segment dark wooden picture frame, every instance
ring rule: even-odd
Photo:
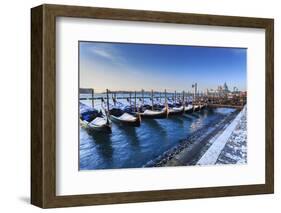
[[[42,5],[31,9],[31,204],[44,208],[106,204],[140,202],[170,200],[227,196],[247,195],[258,194],[274,193],[274,19],[239,17],[162,12],[133,10],[85,7],[56,5]],[[222,26],[256,28],[265,29],[266,39],[266,74],[266,116],[265,120],[266,128],[266,134],[265,138],[266,146],[265,154],[266,158],[265,179],[265,184],[251,185],[211,187],[203,188],[182,189],[113,193],[60,196],[56,196],[56,65],[56,17],[65,17],[86,18],[150,22]]]

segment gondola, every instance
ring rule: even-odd
[[[183,102],[175,99],[176,95],[175,96],[175,97],[171,99],[168,99],[169,115],[169,116],[182,115],[185,111],[185,106]]]
[[[139,110],[140,112],[138,113],[142,118],[147,119],[164,119],[168,117],[168,112],[169,114],[168,107],[169,106],[166,106],[159,101],[159,102],[154,103],[154,100],[152,96],[151,100],[151,104],[145,102],[144,98],[140,99],[140,101],[142,101],[141,107],[140,105]]]
[[[200,106],[198,105],[193,105],[193,111],[196,112],[200,110]]]
[[[205,103],[200,105],[200,109],[205,109],[207,106],[207,104]]]
[[[112,121],[113,122],[126,126],[139,127],[141,123],[141,120],[140,115],[136,114],[135,115],[131,114],[128,112],[126,112],[125,108],[122,104],[118,102],[114,99],[115,105],[112,105],[108,104],[108,112],[109,116]]]
[[[181,115],[185,112],[185,108],[182,104],[181,106],[174,106],[170,108],[169,109],[169,116],[180,115]]]
[[[185,108],[185,113],[188,114],[192,113],[193,112],[193,108],[192,104],[188,104]]]
[[[147,119],[164,119],[168,117],[169,112],[168,107],[164,107],[163,109],[158,111],[154,110],[146,109],[141,111],[139,114],[142,118]]]
[[[107,117],[100,111],[92,107],[90,107],[80,102],[80,126],[84,128],[90,132],[111,132],[111,123]]]
[[[114,122],[127,126],[139,127],[141,122],[141,119],[139,115],[134,116],[134,115],[128,113],[123,111],[123,110],[115,108],[109,110],[110,119]]]

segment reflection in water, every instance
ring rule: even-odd
[[[104,134],[103,132],[99,132],[96,134],[91,134],[93,141],[91,142],[95,142],[97,151],[101,156],[109,161],[113,160],[112,159],[113,151],[112,145],[111,136],[110,134]]]
[[[209,110],[209,109],[187,115],[183,115],[178,117],[174,117],[166,119],[150,120],[142,120],[140,128],[122,126],[112,123],[112,134],[88,134],[85,130],[80,128],[80,160],[79,162],[81,170],[104,169],[123,168],[137,168],[141,167],[149,161],[157,157],[169,149],[176,145],[183,139],[187,137],[195,131],[203,127],[213,121],[219,120],[232,111],[225,110]]]
[[[151,130],[159,133],[159,132],[163,134],[167,133],[166,132],[165,128],[164,128],[159,124],[157,120],[153,119],[144,119],[142,122],[142,124],[144,124],[146,128],[150,128]]]
[[[171,121],[171,125],[173,125],[177,127],[178,128],[183,129],[184,127],[184,119],[186,119],[182,116],[175,116],[172,118],[167,118]]]
[[[128,141],[130,142],[132,146],[138,147],[139,143],[139,140],[136,132],[136,128],[134,127],[128,127],[124,128],[120,127],[120,131],[122,131],[124,135],[126,135],[128,137]]]
[[[195,118],[200,118],[200,112],[195,112],[190,115]]]
[[[193,117],[192,116],[188,114],[184,114],[183,117],[185,119],[190,121],[190,122],[195,118]]]

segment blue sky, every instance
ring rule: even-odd
[[[196,81],[198,85],[198,89],[204,91],[208,88],[214,89],[226,82],[231,90],[235,85],[239,90],[246,91],[246,64],[247,50],[244,48],[231,48],[167,45],[143,44],[113,43],[92,42],[79,42],[80,54],[80,88],[94,88],[96,92],[103,92],[107,88],[111,90],[140,90],[142,89],[149,90],[153,89],[158,91],[166,89],[169,91],[187,91],[191,90],[191,85]]]

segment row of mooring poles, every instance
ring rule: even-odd
[[[194,88],[193,97],[193,101],[197,100],[196,99],[197,89],[197,83],[196,83],[191,86]],[[92,106],[94,109],[95,104],[94,103],[94,98],[95,92],[94,94],[94,89],[90,89],[91,91]],[[112,98],[114,101],[114,105],[116,105],[116,92],[113,92],[112,94]],[[152,99],[152,108],[154,104],[154,92],[152,89],[151,93]],[[143,89],[141,90],[142,96],[142,105],[144,105],[144,91]],[[107,100],[108,104],[106,105],[109,105],[109,91],[110,90],[106,89],[107,95]],[[174,95],[174,102],[178,101],[177,100],[177,93],[175,90],[173,97]],[[132,97],[132,92],[130,92],[129,95],[129,100],[130,106],[132,103],[131,101]],[[163,93],[159,92],[159,96],[160,104],[162,101],[162,94]],[[185,91],[183,91],[183,97],[182,99],[184,103],[186,99],[185,95]],[[136,90],[135,92],[134,104],[136,110]],[[166,89],[165,90],[165,103],[167,102],[167,98]],[[189,94],[190,92],[186,93]]]
[[[134,110],[136,113],[137,109],[137,105],[136,107],[137,103],[136,90],[134,93]],[[129,92],[129,102],[130,108],[132,106],[131,102],[132,96],[132,92]]]
[[[151,92],[151,96],[152,110],[154,109],[154,91],[152,88]],[[141,92],[141,96],[142,106],[144,105],[144,91],[142,88]],[[166,88],[165,91],[165,104],[167,104],[167,99]],[[159,92],[160,102],[161,104],[162,98],[162,94],[163,93]],[[136,104],[136,90],[135,92],[135,106]]]
[[[107,106],[107,110],[109,110],[109,91],[110,90],[106,89],[106,97],[107,101],[106,102]],[[134,108],[136,112],[137,106],[137,93],[135,90],[134,95]],[[152,110],[154,109],[154,90],[151,90],[151,94]],[[114,101],[114,105],[116,105],[116,92],[112,92],[112,98]],[[92,99],[92,105],[94,108],[94,89],[91,89]],[[130,107],[132,104],[132,100],[131,102],[132,96],[132,92],[129,92],[129,101]],[[142,105],[144,105],[144,91],[142,88],[141,92],[142,96]],[[165,106],[167,103],[167,93],[165,88],[164,94],[165,102]],[[182,94],[182,101],[185,105],[185,91],[183,91]],[[174,95],[174,101],[176,104],[177,100],[177,91],[175,91],[173,97]],[[162,101],[162,94],[160,91],[159,95],[160,99],[160,104]]]

